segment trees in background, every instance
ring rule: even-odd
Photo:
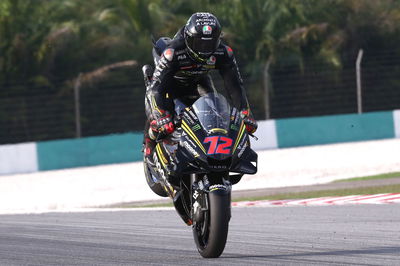
[[[375,1],[359,0],[286,0],[276,1],[254,0],[212,0],[196,1],[172,0],[95,0],[89,1],[67,0],[60,1],[40,0],[2,0],[0,4],[0,129],[0,140],[7,139],[12,142],[68,137],[73,137],[74,124],[72,92],[73,85],[80,73],[89,73],[96,69],[127,60],[135,60],[140,65],[151,62],[151,37],[173,36],[194,11],[210,11],[218,16],[223,26],[224,38],[233,47],[246,79],[251,102],[257,118],[301,116],[346,112],[353,112],[354,97],[348,94],[350,79],[354,79],[354,61],[359,49],[365,49],[364,67],[367,72],[364,78],[370,82],[366,86],[367,110],[391,109],[399,107],[400,97],[398,86],[400,82],[399,63],[395,58],[400,57],[400,0],[379,0]],[[84,135],[92,135],[141,129],[142,123],[136,123],[143,118],[142,107],[143,91],[140,72],[137,68],[115,70],[100,81],[96,78],[82,85]],[[118,101],[122,101],[121,105],[109,103],[113,97]],[[375,95],[380,95],[381,101],[377,105]],[[9,138],[14,133],[17,137]]]

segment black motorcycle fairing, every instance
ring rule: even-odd
[[[244,150],[244,151],[241,157],[238,157],[238,161],[237,159],[232,165],[230,171],[235,173],[248,174],[255,174],[257,171],[257,155],[248,145]]]
[[[173,134],[159,140],[148,163],[152,181],[159,184],[174,201],[175,207],[185,223],[189,223],[188,217],[193,217],[193,213],[188,213],[190,197],[188,198],[187,191],[195,191],[190,186],[189,176],[196,176],[196,180],[190,184],[198,184],[204,194],[219,190],[230,191],[232,184],[239,182],[244,174],[254,174],[257,170],[257,155],[251,148],[245,125],[239,111],[229,105],[224,97],[216,92],[204,95],[191,106],[185,106],[179,99],[174,100],[176,112],[174,118],[176,129]],[[203,217],[196,214],[200,221]]]
[[[167,171],[170,175],[179,176],[183,174],[197,173],[224,172],[229,171],[237,173],[250,174],[254,174],[257,170],[257,154],[251,152],[249,138],[243,121],[237,109],[231,108],[224,97],[217,93],[210,93],[198,99],[191,107],[180,106],[175,109],[181,112],[175,116],[179,118],[179,127],[174,135],[176,146],[173,152],[166,152],[165,155],[170,154],[174,158],[170,158]]]

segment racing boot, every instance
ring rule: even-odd
[[[149,120],[146,120],[145,125],[144,131],[143,148],[142,152],[144,153],[144,156],[146,160],[151,162],[153,161],[152,158],[153,151],[156,145],[156,139],[155,132],[151,129]]]
[[[155,141],[148,137],[145,138],[144,149],[144,156],[149,159],[151,159],[152,154],[156,143]]]

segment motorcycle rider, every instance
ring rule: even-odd
[[[173,99],[178,98],[187,105],[191,105],[201,95],[215,90],[212,80],[208,72],[213,69],[218,69],[223,79],[227,93],[231,98],[233,105],[240,110],[244,122],[249,133],[254,133],[257,128],[257,123],[251,113],[243,84],[232,49],[220,40],[221,27],[217,18],[211,13],[198,12],[192,15],[185,26],[178,31],[172,40],[165,38],[160,46],[158,41],[155,46],[155,51],[161,55],[151,79],[146,95],[146,111],[147,119],[144,132],[145,142],[145,157],[150,155],[155,145],[155,140],[159,134],[169,135],[175,130],[172,116],[174,108]]]

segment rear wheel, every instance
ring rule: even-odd
[[[218,190],[207,194],[202,194],[203,200],[207,207],[198,218],[198,221],[195,221],[193,227],[193,234],[197,248],[202,257],[207,258],[215,258],[220,256],[224,250],[227,238],[230,216],[230,193],[224,190]]]
[[[152,176],[151,172],[148,167],[146,163],[144,163],[144,170],[147,183],[151,190],[158,195],[162,197],[168,197],[168,194],[160,183],[155,181]]]

